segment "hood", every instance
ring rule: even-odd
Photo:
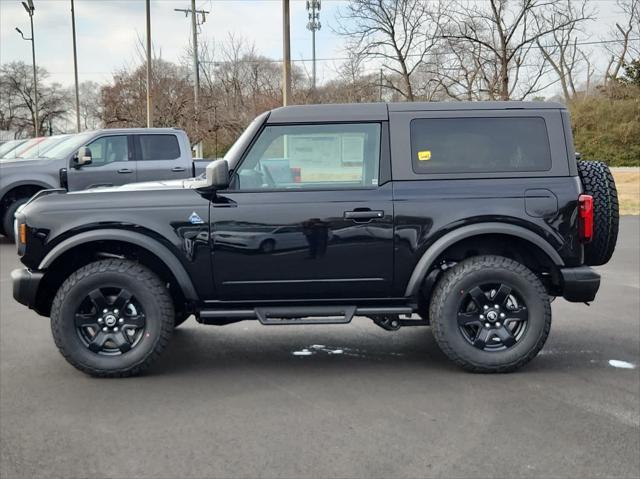
[[[11,167],[24,167],[25,165],[36,166],[48,162],[55,161],[57,160],[46,158],[0,158],[0,169]]]

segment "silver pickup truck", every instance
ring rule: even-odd
[[[193,161],[189,139],[184,131],[172,128],[106,129],[80,133],[67,138],[33,158],[0,159],[0,233],[13,240],[13,217],[18,208],[37,192],[43,189],[62,188],[73,191],[102,186],[113,186],[136,182],[189,178],[204,172],[208,160]]]

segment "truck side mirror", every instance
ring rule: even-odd
[[[205,174],[207,186],[212,189],[218,190],[227,188],[230,182],[229,175],[229,170],[227,161],[223,159],[213,161],[207,165]]]
[[[90,148],[85,146],[79,149],[77,154],[73,159],[73,164],[74,168],[78,169],[83,166],[88,165],[92,163],[92,154]]]

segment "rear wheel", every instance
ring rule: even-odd
[[[260,246],[260,250],[264,253],[272,253],[275,249],[275,241],[272,239],[267,239],[262,242]]]
[[[617,241],[619,222],[619,210],[617,192],[613,175],[605,163],[597,161],[578,161],[577,164],[579,173],[585,193],[592,196],[594,201],[594,228],[592,241],[584,246],[585,264],[596,266],[606,264],[613,254]]]
[[[128,260],[112,259],[92,263],[77,270],[63,283],[54,299],[51,314],[51,324],[54,340],[63,356],[76,368],[91,375],[106,377],[121,377],[135,375],[145,370],[164,350],[174,326],[174,312],[172,300],[163,282],[151,271],[142,265]]]
[[[474,372],[508,372],[518,369],[536,356],[547,340],[551,323],[551,309],[548,295],[539,279],[525,266],[510,259],[497,256],[478,256],[462,261],[446,272],[436,286],[430,305],[430,318],[434,335],[438,345],[449,358],[465,369]]]

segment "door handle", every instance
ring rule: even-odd
[[[123,168],[116,171],[118,172],[116,173],[121,174],[126,174],[133,173],[133,169]]]
[[[361,210],[344,211],[344,219],[351,219],[356,222],[368,222],[373,219],[380,218],[384,218],[384,211],[378,210],[363,209]]]
[[[183,167],[174,167],[170,170],[173,172],[184,172],[185,170],[185,168]]]

